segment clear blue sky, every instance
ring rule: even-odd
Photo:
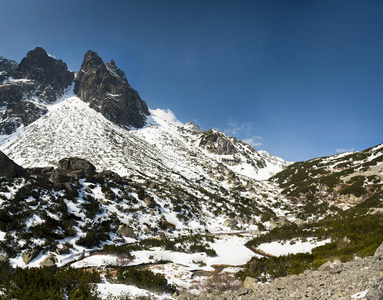
[[[383,142],[383,1],[340,0],[334,1],[287,0],[219,1],[164,0],[108,1],[0,0],[0,18],[2,26],[0,33],[0,55],[19,61],[35,46],[42,46],[51,54],[66,61],[71,70],[79,70],[85,52],[90,49],[98,52],[104,61],[115,60],[117,65],[126,73],[129,81],[151,108],[171,109],[182,123],[194,119],[203,129],[216,128],[254,143],[257,149],[262,149],[286,159],[296,161],[334,154],[338,151],[354,149],[361,150]]]

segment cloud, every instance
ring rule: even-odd
[[[351,152],[355,151],[356,150],[352,147],[353,148],[347,149],[342,149],[344,148],[336,149],[337,154],[338,153]]]
[[[262,136],[254,135],[255,128],[254,127],[256,126],[254,122],[249,122],[239,123],[232,120],[229,120],[228,124],[228,128],[226,128],[223,132],[228,135],[234,136],[251,145],[254,147],[257,147],[263,145],[263,143],[259,141],[262,140]]]
[[[263,143],[258,141],[260,139],[261,139],[263,138],[258,136],[254,136],[246,139],[242,139],[244,140],[242,141],[248,144],[249,144],[255,148],[256,147],[263,145]]]
[[[254,123],[252,122],[247,122],[240,124],[231,120],[229,120],[228,128],[223,131],[225,134],[234,136],[240,133],[243,133],[248,134],[251,130],[254,125]]]
[[[184,124],[178,120],[173,112],[169,109],[160,109],[158,108],[154,110],[150,110],[150,112],[152,115],[155,121],[160,124],[166,123],[171,124],[177,126],[181,126]]]

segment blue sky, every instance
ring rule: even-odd
[[[0,0],[0,19],[3,27],[0,33],[0,55],[20,61],[28,51],[40,45],[51,54],[65,61],[71,70],[79,70],[85,52],[90,49],[96,51],[106,61],[113,59],[126,74],[129,81],[151,108],[171,109],[181,122],[192,120],[205,129],[216,128],[252,143],[255,147],[290,160],[297,161],[334,154],[346,150],[361,150],[382,143],[383,79],[383,1],[338,0],[334,1],[319,0],[251,1],[192,1],[142,0],[132,1],[32,0]]]

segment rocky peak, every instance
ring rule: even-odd
[[[72,84],[74,77],[74,73],[69,71],[66,64],[62,61],[48,55],[43,48],[37,47],[26,55],[18,65],[11,61],[6,64],[8,70],[2,81],[0,76],[0,92],[0,127],[0,134],[9,135],[16,131],[17,128],[28,125],[47,113],[46,105],[55,102],[59,97],[63,95],[65,89]],[[5,77],[9,80],[4,81]]]
[[[90,107],[102,113],[107,119],[124,128],[128,129],[132,127],[141,128],[145,125],[146,117],[149,113],[146,103],[142,100],[138,94],[129,84],[125,76],[124,72],[117,67],[114,61],[105,64],[96,52],[88,50],[85,56],[80,71],[77,76],[75,83],[75,92],[81,100],[89,103]]]
[[[104,66],[104,64],[101,58],[96,52],[89,50],[88,50],[84,56],[84,59],[81,67],[81,71],[88,70],[96,70],[99,68],[105,67]]]
[[[28,52],[26,57],[22,59],[20,63],[17,67],[11,74],[12,77],[18,79],[27,79],[34,80],[40,84],[44,85],[46,87],[50,86],[56,93],[63,93],[64,89],[70,85],[74,78],[74,73],[69,71],[66,64],[61,60],[56,59],[48,54],[42,47],[37,47],[33,50]]]
[[[1,82],[7,77],[6,74],[17,68],[17,63],[16,61],[7,59],[2,56],[0,56],[0,82]]]
[[[196,124],[192,121],[190,121],[183,126],[184,128],[192,131],[193,132],[199,133],[204,131]]]
[[[117,67],[114,61],[115,60],[111,60],[111,61],[105,64],[109,72],[114,76],[118,78],[127,83],[128,83],[125,73]]]

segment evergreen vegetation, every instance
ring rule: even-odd
[[[374,215],[368,215],[364,214],[366,203],[362,204],[342,213],[335,217],[329,217],[323,220],[311,224],[307,224],[303,227],[299,227],[295,224],[277,228],[248,242],[248,246],[256,247],[262,243],[276,241],[285,241],[300,238],[315,237],[320,240],[330,238],[331,242],[313,249],[311,253],[303,253],[267,258],[252,258],[246,265],[245,269],[237,273],[238,277],[243,280],[248,276],[255,277],[265,281],[268,275],[273,278],[302,273],[305,269],[310,269],[314,270],[324,263],[329,260],[340,260],[344,262],[349,261],[357,257],[364,257],[373,255],[376,249],[383,242],[383,215],[378,214]]]
[[[162,293],[166,292],[170,293],[174,293],[177,288],[173,285],[168,283],[165,277],[160,274],[156,274],[149,270],[145,269],[142,270],[134,268],[119,268],[117,271],[117,278],[118,282],[123,283],[128,285],[132,285],[148,290],[155,292]]]
[[[44,267],[42,268],[19,268],[13,269],[8,262],[0,262],[0,299],[9,300],[9,299],[32,300],[56,299],[85,300],[98,299],[95,283],[100,283],[100,275],[95,271],[90,272],[84,270],[71,268],[67,269],[60,269]]]

